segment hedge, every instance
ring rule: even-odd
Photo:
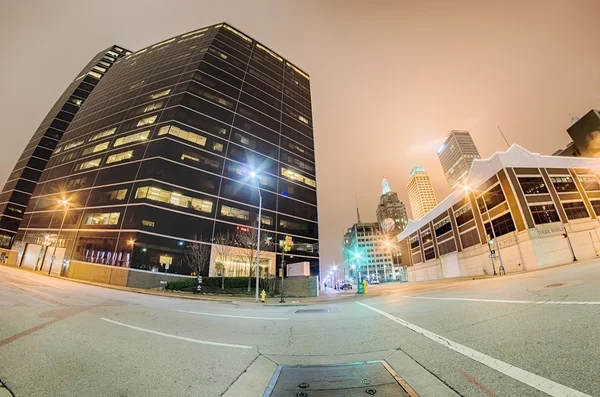
[[[194,289],[196,285],[196,280],[194,279],[187,279],[185,280],[180,280],[168,282],[165,287],[165,289],[170,290],[187,290]]]
[[[248,277],[224,277],[224,287],[226,290],[239,289],[243,289],[248,287]],[[186,280],[174,281],[166,283],[165,289],[170,290],[193,290],[196,286],[196,279],[188,279]],[[222,285],[222,277],[202,277],[202,287],[208,287],[212,292],[215,288],[210,287],[216,287],[220,289]],[[265,288],[265,280],[261,278],[260,282],[261,288]],[[253,290],[255,285],[255,279],[253,276],[251,284],[251,290]]]

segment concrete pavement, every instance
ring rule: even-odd
[[[479,280],[436,283],[370,286],[370,291],[381,295],[358,300],[336,300],[303,307],[262,306],[251,303],[194,301],[131,293],[51,278],[13,268],[0,267],[0,379],[7,382],[18,396],[166,396],[260,396],[276,366],[286,364],[325,364],[375,360],[385,360],[422,395],[505,396],[600,395],[600,385],[596,378],[600,354],[595,342],[599,338],[600,302],[600,262],[594,261],[508,277]],[[322,313],[297,311],[317,308],[330,309]]]

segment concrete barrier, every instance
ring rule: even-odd
[[[317,297],[317,276],[309,276],[307,277],[292,277],[284,279],[284,294],[291,297]],[[282,293],[280,292],[281,284],[281,279],[279,278],[276,282],[275,289],[277,294]]]
[[[136,269],[119,267],[78,261],[71,261],[65,270],[63,275],[64,277],[105,284],[134,288],[147,289],[164,287],[167,281],[171,281],[194,278],[195,277],[189,276],[160,273]]]

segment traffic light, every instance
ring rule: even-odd
[[[568,234],[564,233],[561,235],[562,239],[566,239],[567,237],[567,235]]]
[[[489,245],[493,245],[494,243],[494,241],[488,233],[487,236],[487,240]]]

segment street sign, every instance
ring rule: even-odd
[[[202,276],[197,276],[197,286],[196,290],[197,292],[201,292],[202,288]]]

